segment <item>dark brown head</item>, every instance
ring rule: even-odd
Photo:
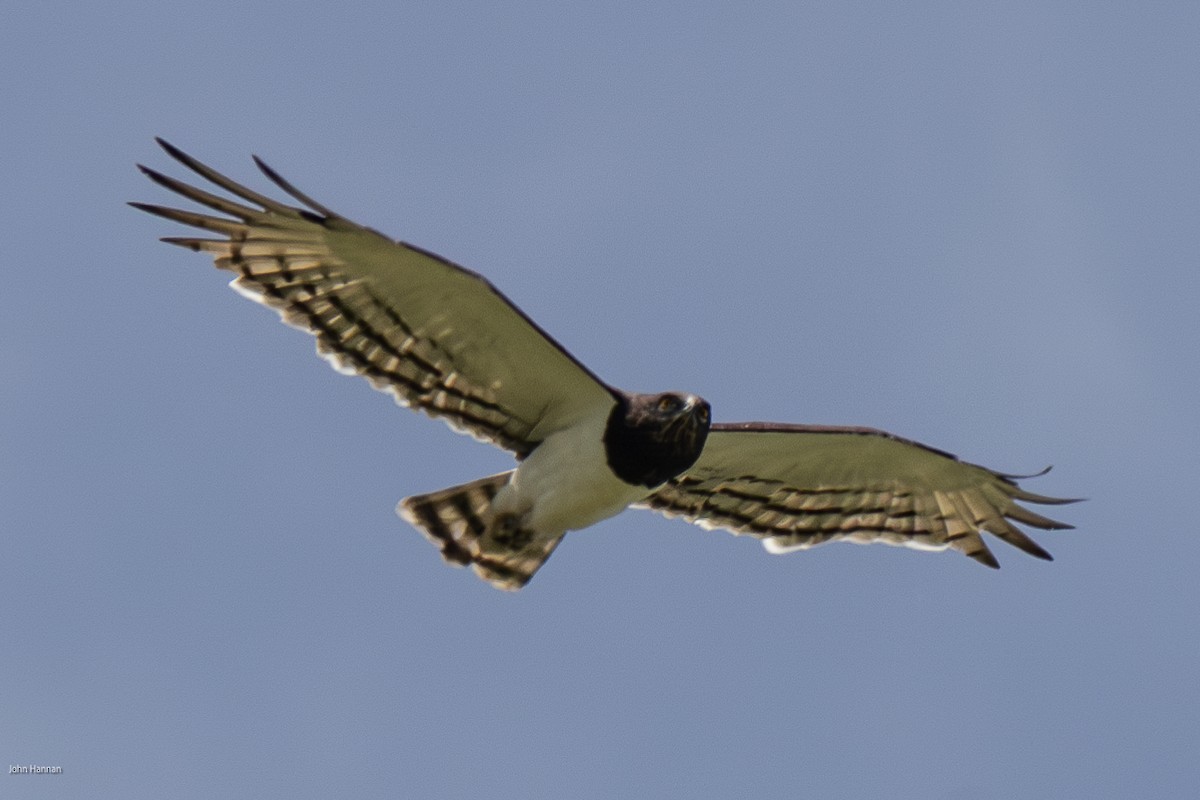
[[[610,415],[604,437],[608,462],[615,475],[627,483],[652,488],[664,483],[692,466],[703,450],[711,420],[710,406],[705,400],[692,394],[663,393],[659,394],[626,394],[621,396]]]

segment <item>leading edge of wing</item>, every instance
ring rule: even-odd
[[[1025,501],[1045,505],[1062,505],[1082,502],[1085,498],[1058,498],[1034,494],[1018,488],[1015,481],[1045,476],[1052,470],[1052,464],[1037,472],[1028,474],[1013,474],[1000,472],[974,463],[965,461],[954,454],[942,449],[879,429],[865,426],[846,426],[749,421],[730,423],[713,423],[710,432],[812,434],[842,434],[854,436],[877,437],[921,449],[935,455],[984,470],[1017,489],[1013,496]],[[1071,529],[1075,526],[1059,523],[1062,529]]]
[[[424,248],[401,240],[396,240],[396,243],[408,248],[482,283],[495,297],[501,301],[529,327],[596,384],[610,395],[615,400],[620,400],[623,396],[620,391],[599,377],[593,370],[583,363],[541,326],[528,315],[489,279],[476,271],[458,264],[447,258]]]

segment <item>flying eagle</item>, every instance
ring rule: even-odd
[[[134,202],[137,209],[216,234],[216,238],[168,237],[162,241],[214,255],[216,266],[236,274],[232,288],[278,311],[284,321],[316,335],[318,352],[344,373],[360,375],[399,403],[446,421],[451,427],[511,451],[518,463],[515,469],[399,502],[397,512],[437,546],[448,563],[468,565],[495,587],[514,591],[525,585],[569,531],[585,528],[633,506],[759,538],[770,553],[802,550],[830,541],[877,542],[929,550],[954,549],[994,569],[999,564],[980,535],[985,531],[1040,559],[1052,557],[1011,521],[1046,530],[1071,528],[1016,503],[1057,504],[1073,502],[1026,492],[1010,476],[959,460],[949,453],[870,428],[760,423],[711,423],[709,403],[689,393],[632,394],[607,384],[571,355],[482,276],[416,246],[397,242],[345,218],[307,197],[255,156],[264,175],[304,207],[293,207],[242,186],[160,139],[168,155],[238,200],[211,193],[140,165],[152,181],[224,216]]]

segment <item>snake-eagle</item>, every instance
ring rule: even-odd
[[[427,251],[362,227],[312,200],[255,157],[265,175],[304,207],[292,207],[240,185],[160,139],[166,153],[238,200],[232,200],[140,166],[153,181],[223,216],[141,203],[132,206],[216,234],[216,238],[170,237],[163,241],[214,255],[217,267],[235,273],[234,289],[277,310],[285,321],[315,335],[318,351],[340,371],[360,375],[398,401],[513,453],[519,464],[512,470],[399,502],[398,513],[437,545],[447,562],[471,565],[481,577],[503,590],[523,587],[569,531],[584,528],[633,506],[649,508],[705,526],[759,537],[771,553],[803,549],[830,541],[879,542],[932,550],[955,549],[992,568],[999,565],[980,534],[986,532],[1046,561],[1052,557],[1011,521],[1042,529],[1070,528],[1018,505],[1072,502],[1027,492],[1010,476],[959,460],[948,453],[874,429],[764,423],[711,423],[709,403],[691,393],[630,393],[607,384],[567,352],[483,277]]]

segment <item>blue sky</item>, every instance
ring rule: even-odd
[[[1197,485],[1200,301],[1200,8],[1194,4],[589,4],[441,4],[47,4],[10,11],[0,32],[4,309],[0,319],[0,526],[3,537],[0,764],[61,765],[63,775],[0,775],[3,797],[436,797],[887,798],[1182,797],[1200,784]],[[259,189],[252,151],[327,206],[481,271],[607,381],[632,390],[691,390],[709,399],[716,417],[877,426],[1010,473],[1056,468],[1029,489],[1090,500],[1060,511],[1078,530],[1037,536],[1057,560],[1043,564],[997,542],[1003,569],[993,573],[960,556],[838,545],[770,557],[755,542],[632,511],[569,538],[525,592],[507,596],[452,568],[391,510],[398,499],[508,468],[504,454],[448,431],[321,363],[307,338],[231,292],[207,259],[156,242],[180,229],[123,205],[166,198],[133,169],[134,161],[180,174],[151,141],[158,134]]]

